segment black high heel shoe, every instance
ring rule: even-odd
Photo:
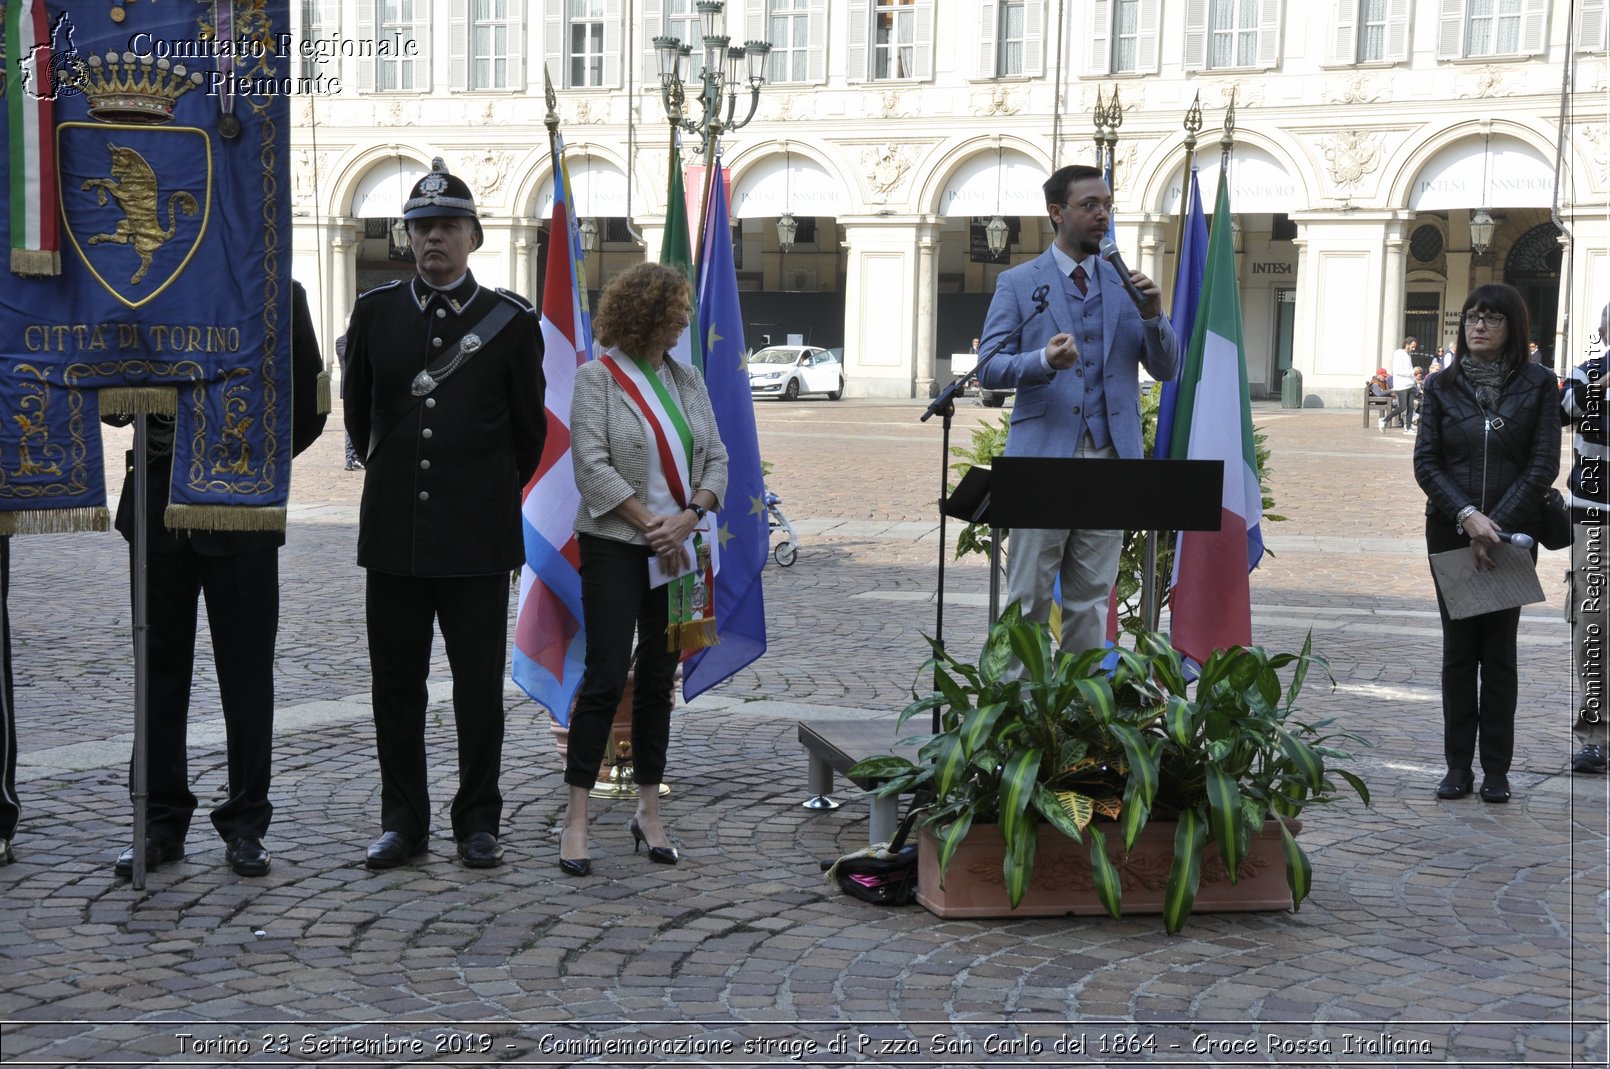
[[[651,861],[661,864],[670,865],[676,865],[679,860],[679,855],[673,847],[657,847],[647,843],[646,837],[642,831],[636,816],[629,820],[628,827],[634,839],[634,855],[642,845],[648,844],[648,855]]]
[[[585,877],[591,875],[591,858],[571,859],[560,857],[559,862],[559,868],[567,875],[578,877]]]
[[[1473,770],[1466,769],[1461,771],[1450,770],[1436,788],[1436,795],[1439,799],[1448,800],[1457,800],[1470,794],[1474,786]]]

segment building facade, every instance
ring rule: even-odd
[[[1052,238],[1040,185],[1057,165],[1093,161],[1097,101],[1121,101],[1115,168],[1116,236],[1127,261],[1169,287],[1186,175],[1185,114],[1198,99],[1204,120],[1195,159],[1205,205],[1212,211],[1224,114],[1235,103],[1229,173],[1251,385],[1255,395],[1278,395],[1286,368],[1301,372],[1306,404],[1356,407],[1365,377],[1409,334],[1425,354],[1451,341],[1463,296],[1482,281],[1507,280],[1527,295],[1539,344],[1561,363],[1582,352],[1610,293],[1610,72],[1603,0],[884,0],[729,0],[715,28],[733,41],[771,43],[754,119],[723,138],[747,341],[843,345],[850,396],[928,397],[979,330],[999,271],[1037,256]],[[297,74],[321,88],[293,102],[292,160],[296,272],[313,297],[328,349],[361,289],[412,269],[393,231],[404,193],[437,155],[473,186],[488,240],[471,261],[477,274],[538,300],[554,178],[544,120],[544,71],[553,79],[577,211],[597,236],[585,266],[593,290],[642,256],[657,257],[664,223],[670,139],[653,39],[671,35],[703,51],[695,0],[297,0]],[[1010,228],[1004,254],[986,247],[986,223],[999,216]],[[776,221],[786,214],[797,223],[791,245],[781,242]],[[690,137],[684,163],[703,163]]]

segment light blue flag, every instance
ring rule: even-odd
[[[1192,167],[1189,179],[1187,212],[1169,318],[1177,337],[1188,347],[1192,335],[1202,288],[1207,257],[1208,231],[1202,204],[1196,168]],[[1164,383],[1159,405],[1153,457],[1169,457],[1178,398],[1180,375],[1174,379]]]
[[[719,516],[721,569],[715,580],[715,608],[719,643],[686,659],[682,694],[688,701],[755,661],[767,650],[762,573],[767,556],[769,536],[754,411],[744,359],[743,323],[732,253],[728,203],[719,155],[709,177],[711,188],[703,233],[697,306],[706,382],[722,440],[729,455],[729,480]]]

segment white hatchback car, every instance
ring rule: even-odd
[[[844,388],[843,365],[838,356],[829,350],[811,346],[785,346],[766,347],[752,354],[747,362],[752,397],[775,397],[792,401],[804,394],[825,394],[829,400],[840,400]]]

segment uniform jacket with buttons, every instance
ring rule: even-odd
[[[988,362],[979,372],[979,385],[989,389],[1017,388],[1006,449],[1008,456],[1073,457],[1085,432],[1084,383],[1078,366],[1059,371],[1047,369],[1041,356],[1045,346],[1058,332],[1078,336],[1079,307],[1068,293],[1073,281],[1062,274],[1050,248],[1035,259],[1000,274],[985,323],[979,352],[988,354],[1020,324],[1028,321],[1021,338]],[[1125,291],[1116,268],[1092,255],[1082,262],[1099,273],[1104,351],[1102,371],[1108,430],[1119,457],[1139,460],[1143,455],[1138,373],[1141,363],[1159,381],[1173,380],[1181,363],[1177,338],[1165,315],[1145,322]],[[1041,285],[1047,286],[1048,310],[1029,321],[1037,306],[1032,294]]]
[[[358,535],[358,564],[387,573],[425,577],[488,575],[518,568],[524,559],[520,493],[540,462],[546,431],[541,330],[531,305],[513,294],[482,286],[468,273],[452,291],[435,291],[418,278],[369,290],[357,300],[347,332],[347,369],[342,389],[347,430],[357,450],[367,453]],[[514,318],[422,399],[413,398],[410,387],[421,369],[440,366],[456,344],[501,301],[518,305]]]
[[[576,370],[570,416],[572,459],[581,500],[574,523],[576,531],[622,541],[633,541],[637,529],[612,511],[633,495],[646,506],[649,471],[649,435],[638,410],[601,362],[593,359]],[[689,365],[667,360],[694,442],[690,475],[695,493],[702,488],[715,496],[719,510],[728,479],[728,460],[702,375]]]

